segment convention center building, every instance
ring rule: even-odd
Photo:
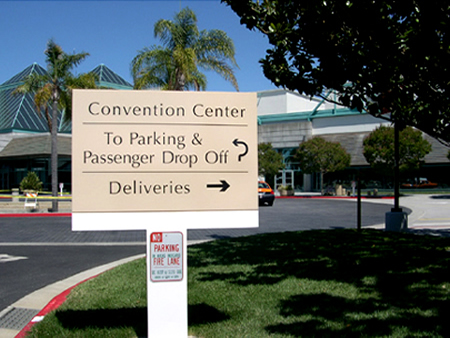
[[[298,167],[293,155],[299,144],[317,135],[329,141],[339,142],[351,156],[351,166],[343,172],[328,175],[327,180],[348,183],[355,179],[356,175],[362,175],[367,188],[389,185],[389,181],[373,172],[363,155],[363,141],[378,125],[390,123],[358,111],[348,109],[320,98],[310,98],[297,93],[280,89],[257,92],[257,104],[258,142],[268,142],[283,155],[285,166],[271,183],[276,186],[281,185],[292,185],[296,191],[316,191],[320,189],[318,175],[304,175]],[[29,171],[35,172],[44,184],[44,190],[50,190],[50,172],[51,139],[45,115],[37,112],[32,94],[17,94],[13,91],[21,85],[26,77],[34,73],[43,74],[47,71],[38,64],[33,64],[0,85],[0,190],[4,191],[19,187],[21,181]],[[419,175],[444,187],[450,187],[450,162],[447,158],[448,148],[426,134],[422,136],[432,144],[432,152],[425,157],[425,163]],[[58,149],[58,177],[65,191],[71,192],[71,124],[61,116],[59,120]],[[98,87],[122,90],[131,90],[133,86],[106,66],[102,64],[91,71],[98,76]],[[332,101],[334,93],[330,91],[326,96]]]

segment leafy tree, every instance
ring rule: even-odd
[[[259,175],[262,175],[268,177],[272,177],[276,175],[279,171],[285,167],[283,160],[283,155],[274,150],[271,143],[259,143],[258,146],[258,171]]]
[[[325,1],[287,0],[256,1],[252,0],[221,0],[229,5],[241,18],[241,22],[251,29],[256,28],[267,36],[272,47],[261,61],[265,76],[277,85],[312,96],[324,96],[327,90],[335,90],[339,95],[338,103],[353,108],[366,111],[373,115],[413,126],[433,136],[445,144],[450,145],[450,36],[449,32],[450,18],[450,7],[447,1],[430,0],[392,1],[329,0]]]
[[[132,60],[132,71],[135,89],[140,89],[152,87],[158,87],[165,90],[186,90],[190,89],[205,90],[207,82],[206,76],[198,69],[210,70],[214,71],[228,81],[238,90],[238,85],[233,70],[237,65],[234,57],[235,53],[234,42],[221,30],[206,30],[198,31],[196,14],[190,8],[185,8],[175,15],[174,21],[160,19],[154,26],[154,35],[161,40],[163,46],[152,46],[139,51],[138,55]]]
[[[51,174],[52,196],[56,197],[58,193],[58,156],[57,143],[58,121],[59,110],[64,111],[64,118],[71,119],[71,97],[72,89],[79,88],[95,88],[95,83],[96,77],[92,74],[82,74],[78,76],[73,75],[71,70],[83,61],[89,54],[84,52],[76,54],[67,54],[53,40],[49,40],[45,51],[47,67],[47,71],[45,75],[33,74],[26,78],[23,84],[16,89],[15,93],[34,93],[34,100],[39,114],[43,109],[45,113],[51,135]],[[53,197],[52,204],[52,211],[58,211],[58,200]]]
[[[385,126],[381,125],[369,134],[363,141],[363,154],[369,164],[376,170],[386,175],[393,175],[392,169],[395,165],[394,154],[394,128],[390,126]],[[418,170],[424,162],[424,157],[431,152],[432,148],[431,144],[423,138],[421,132],[411,127],[407,127],[399,133],[399,153],[400,157],[399,166],[400,172],[405,172]]]
[[[323,176],[327,173],[343,170],[350,165],[351,157],[339,143],[326,141],[325,139],[319,137],[315,137],[305,142],[301,143],[294,156],[299,163],[300,168],[304,173],[309,174],[320,172],[321,176],[321,188],[323,191]]]
[[[35,172],[28,172],[27,176],[22,179],[19,186],[22,191],[28,190],[41,191],[42,189],[43,184]]]

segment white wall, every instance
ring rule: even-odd
[[[314,98],[312,99],[306,96],[294,92],[282,90],[273,90],[269,91],[258,92],[258,116],[276,114],[307,112],[313,111],[320,103],[321,99]],[[322,105],[319,109],[329,109],[328,105]]]
[[[257,108],[258,116],[274,114],[279,114],[287,112],[286,97],[284,93],[278,90],[268,91],[258,93]]]
[[[357,115],[337,116],[330,117],[320,118],[313,119],[312,124],[312,133],[314,136],[319,135],[342,133],[369,132],[373,130],[381,124],[385,124],[389,125],[390,123],[385,120],[373,117],[372,115],[366,114],[361,114]]]

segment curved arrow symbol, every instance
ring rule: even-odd
[[[244,145],[245,149],[244,153],[240,154],[238,157],[238,161],[241,161],[241,158],[247,154],[248,152],[248,146],[245,142],[241,141],[240,141],[236,138],[233,142],[233,143],[237,148],[240,145]]]
[[[207,188],[221,188],[220,192],[224,192],[231,186],[224,180],[219,181],[222,183],[218,184],[207,184]]]

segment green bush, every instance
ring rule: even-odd
[[[28,172],[27,176],[23,178],[23,179],[20,184],[20,189],[23,191],[28,190],[41,191],[42,189],[43,184],[35,172]]]

